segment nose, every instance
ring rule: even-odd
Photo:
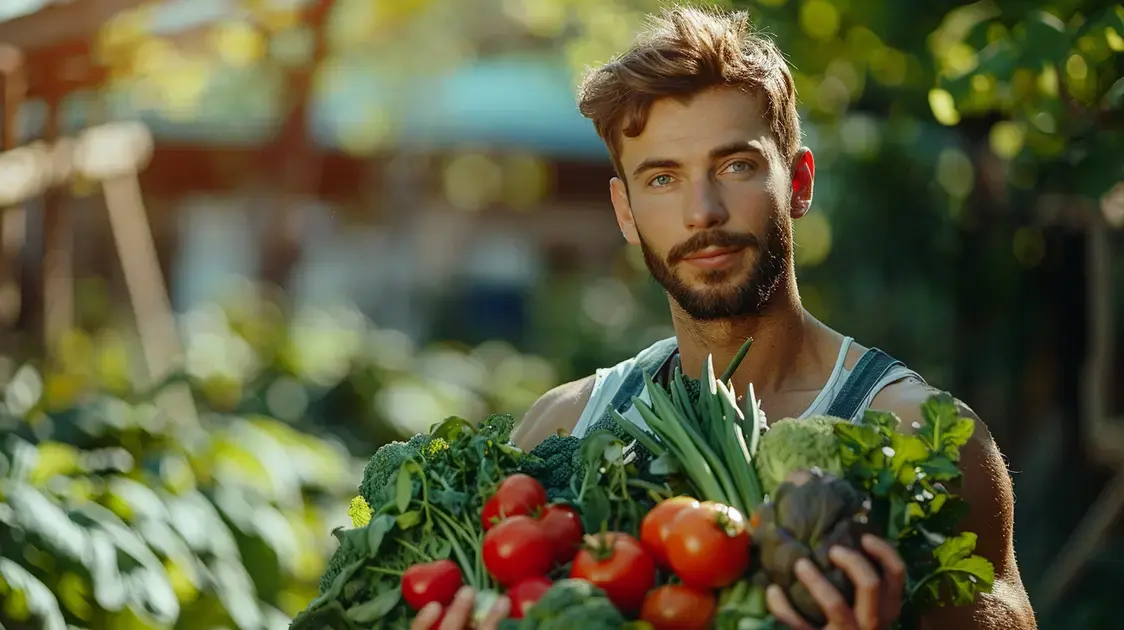
[[[693,186],[691,194],[687,196],[683,213],[684,225],[691,230],[703,230],[716,228],[726,223],[729,217],[716,183],[708,178]]]

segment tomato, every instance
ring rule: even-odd
[[[655,630],[704,630],[708,628],[716,607],[716,597],[710,592],[679,585],[664,585],[648,593],[641,607],[640,619],[651,624]]]
[[[573,562],[570,577],[585,580],[604,590],[608,598],[623,612],[630,613],[639,608],[648,590],[654,586],[656,573],[655,561],[644,549],[640,542],[625,533],[610,532],[603,535],[587,537],[587,547],[578,552]]]
[[[517,515],[533,515],[547,504],[547,495],[543,486],[536,480],[528,475],[519,473],[509,476],[502,481],[493,496],[486,502],[482,515],[482,524],[486,531],[502,520]]]
[[[715,589],[729,585],[741,576],[749,566],[750,538],[744,517],[734,508],[712,502],[704,502],[695,508],[682,510],[671,525],[666,548],[670,566],[686,585],[701,589]]]
[[[401,586],[403,597],[414,610],[419,610],[430,602],[437,602],[444,606],[451,603],[458,590],[464,585],[458,564],[446,559],[428,563],[412,565],[403,574]]]
[[[506,594],[511,602],[511,610],[510,617],[516,619],[523,618],[527,612],[552,586],[551,580],[545,577],[532,577],[520,581],[509,589]]]
[[[678,496],[660,502],[651,510],[647,513],[642,521],[640,534],[642,542],[645,548],[661,566],[668,567],[666,548],[667,538],[671,528],[671,524],[684,508],[698,508],[699,502],[693,498],[685,496]]]
[[[489,573],[505,586],[510,586],[525,578],[544,576],[553,567],[554,553],[549,538],[538,522],[528,516],[518,515],[506,519],[495,525],[485,534],[482,545],[482,555],[484,564]]]
[[[552,505],[546,507],[539,518],[540,524],[549,537],[555,553],[554,561],[559,564],[564,564],[572,560],[577,553],[582,541],[584,530],[579,514],[572,507],[565,505]]]

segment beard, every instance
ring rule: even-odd
[[[651,249],[641,234],[640,242],[645,262],[652,276],[690,317],[699,321],[707,321],[757,315],[763,311],[770,301],[785,274],[791,258],[791,239],[779,221],[770,221],[763,239],[753,235],[718,231],[700,232],[673,248],[664,258]],[[693,253],[711,246],[755,248],[758,253],[754,266],[744,278],[737,277],[744,272],[740,269],[723,269],[709,270],[702,274],[701,283],[693,286],[674,271],[674,266]]]

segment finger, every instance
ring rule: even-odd
[[[907,576],[906,565],[895,547],[879,537],[867,534],[862,540],[862,546],[867,553],[880,563],[883,570],[883,609],[889,613],[895,615],[899,612],[904,588]]]
[[[853,614],[859,628],[866,630],[873,630],[879,628],[882,611],[880,607],[882,598],[881,589],[882,583],[873,565],[859,551],[835,545],[829,552],[830,560],[843,571],[851,581],[855,589],[855,602]]]
[[[441,616],[442,612],[442,606],[436,602],[432,602],[427,604],[420,610],[410,626],[410,630],[429,630],[434,626]]]
[[[500,596],[494,603],[481,623],[478,630],[497,630],[500,623],[503,619],[507,618],[511,610],[511,602],[509,598],[505,596]]]
[[[821,608],[831,627],[843,629],[853,629],[858,627],[852,610],[842,595],[809,560],[802,558],[795,563],[795,573]]]
[[[440,626],[440,630],[461,630],[468,627],[473,611],[475,592],[472,587],[465,586],[458,591],[453,601],[447,609],[444,620]]]
[[[776,620],[792,630],[816,630],[810,625],[794,609],[779,585],[773,584],[766,589],[766,600],[768,611]]]

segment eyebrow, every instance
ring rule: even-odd
[[[762,149],[756,141],[735,141],[718,146],[709,152],[710,161],[718,160],[741,153],[751,153],[761,156],[765,155]],[[638,177],[643,173],[650,170],[664,168],[679,168],[683,165],[674,159],[664,158],[648,158],[641,162],[633,172],[633,178]]]

